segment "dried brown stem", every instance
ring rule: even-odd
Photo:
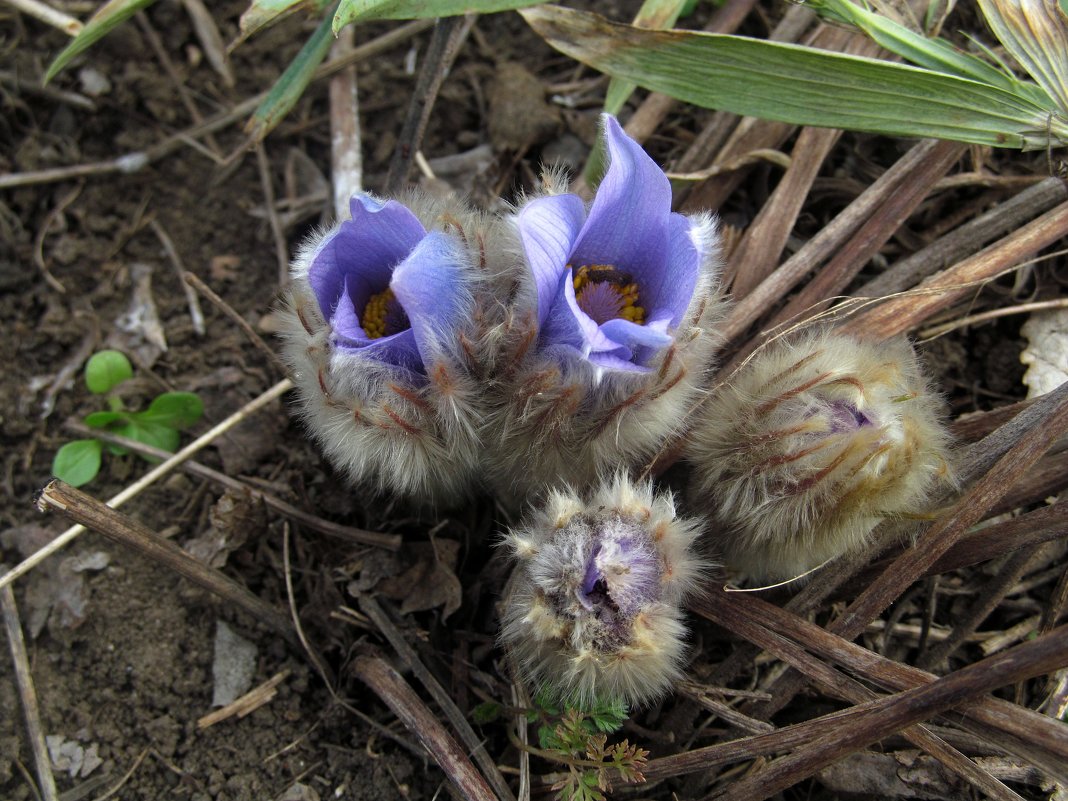
[[[875,693],[857,681],[848,677],[809,654],[799,645],[769,631],[752,617],[733,615],[735,599],[727,600],[728,593],[714,593],[695,602],[696,611],[770,652],[787,662],[810,678],[828,687],[833,695],[853,703],[862,703],[877,698]],[[964,755],[923,726],[916,726],[902,731],[903,736],[911,743],[939,759],[945,766],[993,798],[1018,800],[1020,796],[989,775]],[[700,760],[685,754],[689,767],[700,766]]]
[[[844,245],[856,231],[910,180],[915,178],[915,167],[925,160],[927,143],[919,143],[901,158],[796,253],[735,306],[721,330],[721,334],[727,342],[737,339],[770,308],[782,298],[809,273]]]
[[[14,677],[26,723],[28,739],[34,759],[40,792],[44,801],[58,801],[59,795],[52,770],[44,732],[40,718],[40,713],[26,649],[21,623],[13,591],[10,586],[4,586],[0,591],[0,610],[2,614],[14,667]],[[0,565],[0,575],[7,570]]]
[[[292,626],[286,616],[220,572],[199,562],[174,543],[161,537],[136,520],[112,509],[96,499],[58,480],[53,480],[38,494],[37,505],[41,511],[58,511],[68,518],[172,570],[203,588],[240,608],[299,648],[301,644]]]
[[[234,478],[195,461],[190,460],[182,463],[181,468],[187,472],[258,500],[274,510],[307,528],[333,538],[355,545],[368,545],[396,552],[403,542],[401,535],[373,532],[328,521],[304,511],[275,496],[239,479]],[[121,446],[135,453],[162,459],[167,458],[171,453],[135,440],[98,429],[92,429],[79,422],[71,421],[66,424],[67,428],[78,434]]]
[[[359,600],[360,609],[368,616],[394,649],[404,664],[408,666],[441,709],[471,754],[501,801],[515,801],[515,797],[497,766],[486,750],[481,740],[471,727],[463,713],[457,706],[448,692],[425,666],[393,622],[388,612],[370,595],[362,595]]]
[[[897,191],[885,199],[883,203],[820,271],[773,319],[772,325],[781,325],[795,318],[812,316],[830,303],[830,298],[845,289],[862,268],[893,235],[930,192],[933,184],[951,168],[967,147],[959,143],[928,139],[915,145],[909,155],[915,158],[910,174]]]
[[[362,189],[363,175],[361,135],[355,65],[351,65],[331,78],[329,86],[331,142],[332,182],[334,190],[334,209],[337,219],[344,219],[349,216],[349,202],[352,195]],[[355,26],[350,25],[345,27],[339,34],[331,50],[331,59],[341,59],[353,51]]]
[[[438,18],[413,93],[411,103],[387,172],[385,192],[393,195],[405,187],[416,152],[419,148],[435,101],[446,76],[475,20],[475,15]]]
[[[742,599],[725,593],[726,599],[717,599],[717,605],[728,608],[731,619],[748,619],[784,637],[820,658],[843,667],[856,676],[889,690],[900,691],[914,688],[935,681],[935,676],[919,669],[893,661],[833,634],[819,626],[785,610],[752,596]],[[957,710],[965,717],[958,724],[1000,747],[1038,765],[1055,777],[1068,778],[1068,731],[1061,723],[1036,712],[996,698],[982,698]],[[696,611],[704,613],[702,607],[695,606]]]
[[[733,784],[719,798],[726,800],[760,801],[806,778],[837,759],[867,746],[890,734],[1008,684],[1046,674],[1068,664],[1068,627],[1060,627],[1044,636],[968,666],[924,686],[854,707],[839,715],[837,728]]]
[[[353,661],[353,673],[378,695],[425,747],[466,801],[497,801],[494,793],[462,749],[400,675],[382,658],[370,656],[359,656]]]
[[[270,348],[267,344],[244,318],[220,296],[216,293],[201,279],[196,274],[185,270],[182,274],[183,281],[201,294],[213,305],[242,330],[253,346],[266,356],[270,362],[280,374],[284,375],[288,372],[285,364],[274,350]]]
[[[931,274],[975,253],[978,249],[997,238],[1022,226],[1037,215],[1068,199],[1068,182],[1052,176],[999,204],[991,210],[958,227],[921,250],[891,266],[876,278],[861,287],[853,294],[858,297],[881,297],[906,290]]]
[[[725,284],[729,285],[736,300],[743,298],[774,271],[806,198],[825,158],[841,135],[840,130],[820,128],[803,128],[793,148],[790,166],[752,224],[747,227],[741,240],[731,255],[724,277]]]
[[[885,339],[915,328],[935,313],[976,291],[976,283],[988,281],[1005,271],[1019,265],[1038,251],[1068,234],[1068,203],[1063,203],[973,256],[933,276],[919,285],[916,293],[890,299],[853,317],[839,326],[843,332],[871,338]]]

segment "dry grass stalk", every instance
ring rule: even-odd
[[[721,623],[747,619],[824,660],[839,665],[858,677],[891,691],[903,691],[936,681],[936,675],[891,660],[835,635],[823,628],[776,606],[751,596],[741,599],[731,594],[721,594],[694,608],[700,613],[714,614]],[[1068,730],[1058,721],[1029,709],[992,697],[983,697],[962,706],[957,710],[964,718],[955,718],[955,723],[1000,748],[1040,767],[1052,776],[1068,782]],[[770,647],[776,641],[761,637],[762,647]],[[799,660],[796,667],[807,666],[806,660]]]
[[[70,519],[170,569],[201,587],[238,607],[272,630],[286,638],[292,645],[301,646],[296,633],[286,616],[222,573],[199,562],[174,543],[161,537],[137,521],[109,507],[92,497],[58,480],[53,480],[40,493],[36,504],[41,511],[59,511]]]
[[[224,488],[247,494],[250,498],[261,501],[270,508],[307,528],[335,539],[355,545],[368,545],[395,552],[402,546],[402,535],[369,531],[329,521],[291,505],[277,496],[260,489],[245,481],[234,478],[193,460],[188,460],[181,465],[181,469],[195,476],[209,480]],[[67,422],[67,428],[74,433],[121,446],[137,454],[166,459],[170,453],[135,440],[98,429],[92,429],[80,422]]]
[[[230,703],[198,719],[197,724],[198,730],[203,730],[231,717],[244,717],[272,700],[277,694],[277,686],[289,676],[290,670],[283,670],[261,684]]]
[[[283,379],[188,445],[169,457],[106,503],[112,508],[116,508],[136,496],[160,478],[169,473],[220,436],[294,387],[290,379]],[[59,551],[79,536],[86,529],[80,525],[76,525],[61,534],[45,546],[0,577],[0,588],[6,586],[51,555]]]
[[[28,658],[20,619],[13,591],[9,585],[0,589],[0,606],[14,667],[14,677],[25,719],[29,743],[33,754],[41,797],[46,801],[59,801],[59,796],[52,769],[44,732],[41,722],[36,693]]]
[[[501,801],[515,801],[515,797],[496,764],[486,750],[481,740],[471,727],[463,713],[446,690],[426,667],[393,622],[388,612],[371,596],[363,595],[360,599],[360,608],[386,638],[406,666],[410,668],[444,713],[479,766]]]
[[[726,801],[760,801],[806,778],[842,756],[867,746],[904,727],[931,717],[1005,685],[1050,673],[1068,663],[1068,626],[1063,626],[1042,637],[963,668],[927,685],[853,707],[838,716],[836,730],[806,744],[731,785],[721,797]]]
[[[1006,271],[1019,265],[1038,251],[1068,234],[1068,203],[1063,203],[1003,238],[990,247],[921,283],[914,293],[889,299],[843,323],[841,328],[845,333],[878,338],[888,338],[916,328],[932,315],[974,292],[977,284],[991,280]]]
[[[496,801],[496,796],[464,751],[399,674],[382,658],[371,656],[359,656],[354,660],[352,668],[354,674],[374,691],[420,741],[466,801]]]
[[[722,603],[729,596],[725,593],[713,593],[694,604],[695,611],[717,622],[751,642],[757,643],[822,685],[834,696],[856,704],[863,704],[877,698],[874,692],[807,653],[803,647],[765,629],[752,617],[733,616],[729,610],[736,604],[732,602]],[[910,743],[936,757],[949,769],[977,788],[994,798],[1005,799],[1020,799],[1018,795],[975,765],[971,760],[923,726],[915,726],[901,732]],[[827,721],[836,721],[835,715],[817,719],[824,722],[800,742],[800,748],[821,734]],[[694,768],[700,767],[700,759],[693,759],[703,748],[689,754],[686,764]],[[759,751],[762,756],[785,748],[777,748]],[[833,731],[833,724],[825,730]]]

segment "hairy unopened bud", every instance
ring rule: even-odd
[[[940,422],[940,400],[929,391],[914,353],[905,339],[870,345],[835,333],[809,333],[791,342],[778,342],[763,350],[713,394],[702,411],[690,438],[687,455],[694,468],[690,495],[693,506],[710,516],[710,533],[728,565],[757,579],[784,579],[798,576],[841,554],[865,547],[872,529],[884,518],[919,514],[933,491],[951,481],[947,455],[948,436]]]
[[[681,674],[685,633],[681,605],[698,580],[703,564],[691,551],[699,527],[695,522],[677,518],[671,495],[655,495],[649,482],[636,486],[623,476],[604,482],[586,500],[569,489],[555,490],[505,542],[518,562],[504,605],[502,640],[512,650],[523,678],[557,698],[582,707],[606,699],[635,705],[661,696]]]

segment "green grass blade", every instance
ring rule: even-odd
[[[1068,122],[1036,104],[997,87],[915,67],[791,45],[732,36],[681,31],[649,31],[608,22],[601,17],[552,5],[520,11],[529,24],[556,49],[604,72],[700,106],[802,125],[839,128],[898,136],[939,138],[1000,147],[1046,148],[1051,135],[1055,144],[1068,141]]]
[[[335,35],[345,26],[355,22],[379,19],[407,19],[428,18],[463,15],[469,13],[492,13],[517,9],[537,4],[541,0],[342,0],[334,17],[333,28]]]
[[[1025,96],[1042,106],[1050,105],[1049,97],[1040,87],[1021,81],[1011,74],[955,47],[946,40],[929,38],[914,32],[887,17],[865,9],[848,0],[815,0],[808,5],[824,17],[857,27],[882,47],[920,67],[988,84],[1018,95]]]
[[[1062,113],[1068,113],[1068,19],[1058,3],[1039,0],[980,0],[979,4],[985,18],[999,40],[1028,73],[1056,102]]]
[[[326,9],[330,4],[330,0],[253,0],[249,6],[242,14],[239,21],[239,34],[231,48],[242,42],[251,36],[292,14],[303,10],[313,15],[317,15]]]
[[[109,0],[93,14],[79,33],[56,57],[45,74],[44,81],[45,85],[70,63],[69,62],[134,14],[152,4],[156,0]]]
[[[246,130],[255,142],[260,142],[289,112],[303,93],[318,67],[327,54],[334,40],[330,25],[332,15],[328,14],[323,19],[311,36],[271,89],[267,96],[253,114],[246,126]]]

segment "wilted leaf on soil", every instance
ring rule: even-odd
[[[241,16],[239,22],[240,35],[228,46],[231,50],[252,35],[296,12],[302,10],[306,10],[312,15],[317,15],[330,4],[330,0],[254,0]]]
[[[417,543],[405,547],[401,557],[410,562],[414,557],[414,562],[401,572],[377,583],[374,590],[388,598],[402,602],[401,613],[405,614],[442,607],[442,620],[446,619],[461,606],[462,598],[462,586],[455,573],[461,544],[454,540],[437,538],[429,543]]]

